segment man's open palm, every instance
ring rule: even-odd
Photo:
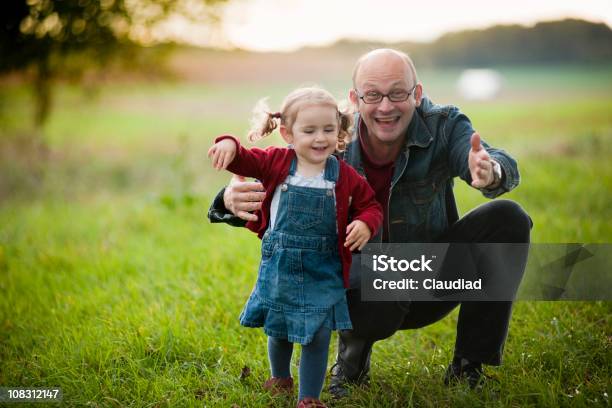
[[[489,186],[494,180],[493,168],[490,157],[488,153],[481,144],[481,140],[478,133],[474,132],[472,135],[470,140],[471,146],[468,158],[468,164],[471,175],[472,181],[471,185],[476,188],[483,188]]]

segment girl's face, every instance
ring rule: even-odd
[[[326,159],[335,151],[339,130],[337,112],[337,108],[327,105],[306,105],[298,109],[297,115],[291,129],[281,126],[280,130],[281,134],[287,143],[293,144],[294,149],[299,159],[313,165],[325,164]]]

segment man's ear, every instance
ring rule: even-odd
[[[350,101],[357,109],[358,105],[359,98],[355,89],[350,89],[349,94],[349,99]]]
[[[293,136],[292,135],[285,125],[281,125],[279,128],[279,131],[284,141],[288,144],[292,144],[293,140]]]
[[[414,92],[415,102],[415,106],[418,107],[420,106],[422,98],[423,92],[422,86],[421,83],[418,83],[415,88]]]

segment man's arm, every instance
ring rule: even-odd
[[[454,107],[450,112],[445,128],[444,134],[447,139],[449,154],[449,161],[451,172],[454,176],[458,176],[472,186],[479,189],[486,198],[494,198],[516,187],[519,183],[520,177],[516,161],[505,151],[491,147],[476,134],[468,118]],[[498,163],[501,170],[501,176],[499,180],[495,180],[492,173],[494,165],[492,161]],[[490,183],[485,185],[484,180]],[[475,142],[474,136],[478,136]]]
[[[259,218],[252,212],[261,209],[261,204],[265,197],[263,186],[260,182],[249,182],[245,181],[244,177],[234,175],[229,185],[220,191],[216,196],[208,211],[208,217],[211,223],[226,223],[233,226],[243,227],[247,221],[255,221]]]
[[[243,227],[246,225],[246,221],[237,216],[232,213],[225,207],[223,198],[225,191],[225,187],[219,191],[208,210],[208,218],[211,223],[225,223],[232,226],[239,227]]]

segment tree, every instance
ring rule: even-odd
[[[52,81],[63,68],[65,59],[70,55],[79,54],[86,56],[91,64],[101,66],[114,54],[136,44],[149,42],[156,27],[167,18],[179,16],[196,22],[213,23],[219,19],[214,7],[228,0],[55,0],[13,0],[3,3],[0,18],[2,33],[0,39],[0,74],[10,71],[32,69],[36,104],[34,121],[37,126],[43,125],[48,116],[52,103]]]

